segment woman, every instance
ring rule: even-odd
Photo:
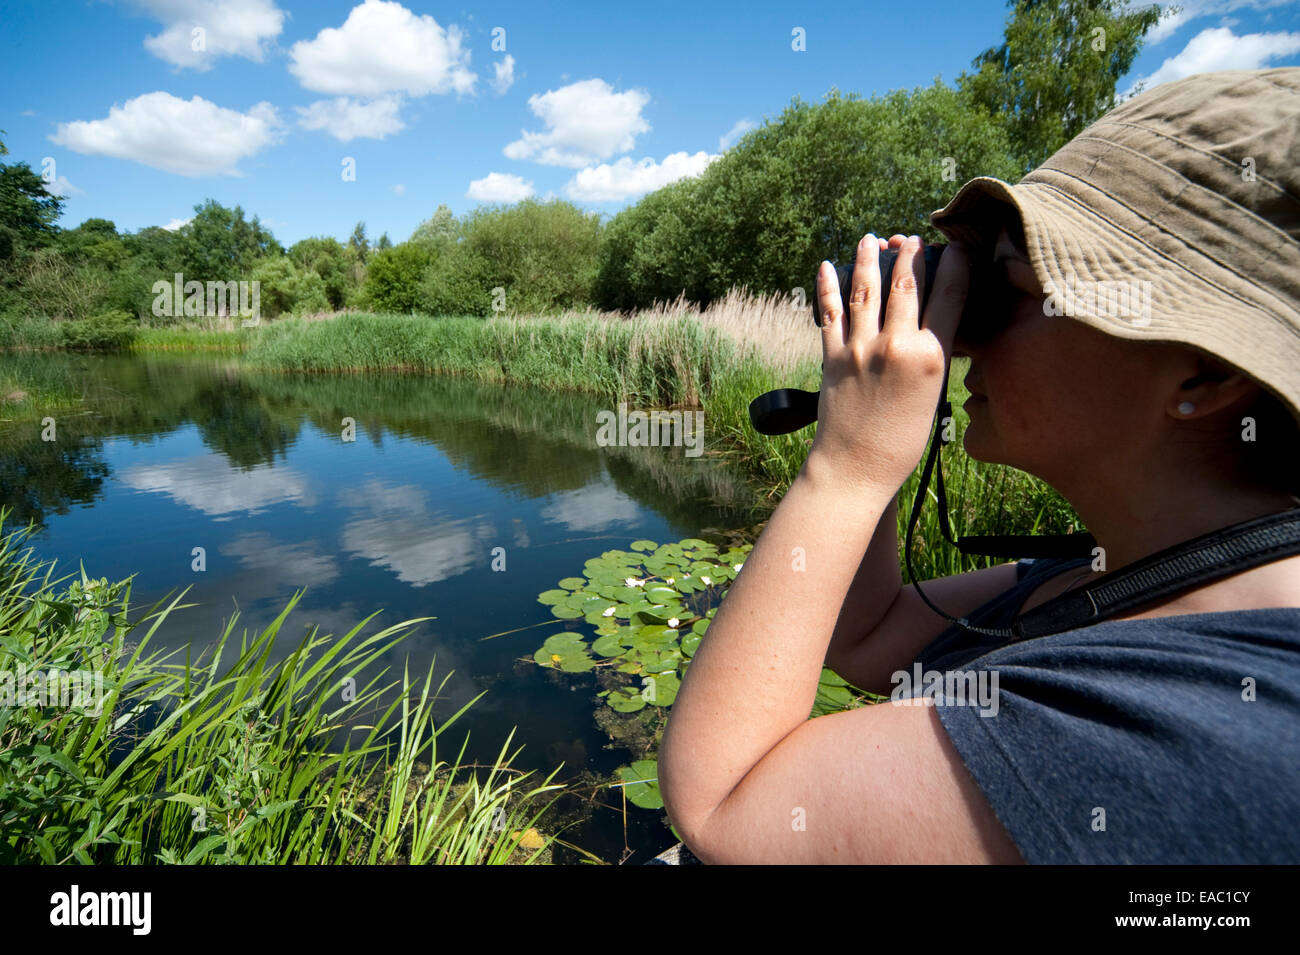
[[[1100,559],[1011,563],[926,583],[926,596],[948,613],[994,627],[1088,579],[1204,533],[1294,507],[1297,472],[1274,467],[1300,444],[1300,177],[1288,152],[1300,138],[1300,68],[1200,75],[1156,88],[1114,109],[1014,187],[987,177],[970,181],[931,221],[951,239],[923,318],[917,319],[924,272],[919,238],[889,240],[900,252],[885,315],[879,309],[878,239],[863,238],[846,309],[828,262],[818,275],[824,360],[818,431],[807,460],[739,573],[695,656],[672,711],[658,761],[666,811],[685,842],[704,862],[1071,862],[1205,863],[1300,862],[1300,556],[1286,556],[1085,627],[1008,645],[948,624],[899,583],[895,496],[924,451],[948,358],[970,356],[967,452],[1039,475],[1066,496],[1098,543]],[[980,706],[922,696],[807,720],[823,662],[860,687],[887,694],[912,671],[979,671],[996,697]],[[956,337],[971,265],[991,250],[1005,270],[1008,298],[995,335]],[[1135,292],[1124,298],[1085,295],[1119,282]]]

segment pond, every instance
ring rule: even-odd
[[[439,758],[453,761],[468,730],[465,761],[492,764],[514,726],[515,767],[546,774],[564,762],[558,780],[604,778],[636,757],[601,728],[595,676],[542,669],[531,658],[545,638],[566,628],[536,598],[602,552],[645,538],[662,542],[724,533],[753,523],[753,488],[712,455],[688,456],[684,447],[619,447],[597,442],[598,412],[618,410],[597,397],[423,375],[379,374],[294,376],[248,368],[236,356],[94,356],[0,355],[0,372],[54,393],[85,395],[77,411],[53,415],[58,440],[42,440],[41,414],[3,424],[0,502],[15,509],[10,525],[34,519],[40,528],[29,540],[39,558],[58,560],[55,577],[78,570],[113,581],[137,574],[130,599],[137,612],[184,588],[193,607],[175,612],[154,638],[158,647],[211,646],[236,612],[235,636],[262,631],[300,588],[307,589],[278,638],[277,654],[288,653],[312,627],[341,636],[379,609],[363,635],[406,619],[431,616],[389,654],[390,679],[435,667],[435,685],[453,669],[435,713],[445,719],[482,691],[488,691],[440,740]],[[593,811],[562,837],[614,863],[625,853],[623,808],[614,790],[597,792]],[[627,806],[628,862],[642,862],[675,841],[658,812]],[[555,861],[576,861],[578,855],[557,846]]]

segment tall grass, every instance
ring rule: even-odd
[[[703,408],[707,452],[728,457],[759,480],[758,510],[772,507],[799,473],[815,430],[777,436],[759,435],[749,423],[748,404],[755,396],[777,387],[819,388],[822,343],[806,304],[783,295],[754,295],[738,288],[703,310],[680,299],[629,315],[576,310],[553,316],[443,317],[349,313],[282,319],[245,330],[232,325],[141,330],[136,349],[213,348],[244,351],[242,362],[268,369],[293,372],[342,372],[391,369],[458,375],[485,382],[518,382],[547,389],[582,391],[635,408]],[[956,442],[944,453],[944,477],[949,491],[954,533],[1063,533],[1071,529],[1075,514],[1056,492],[1030,475],[971,461]],[[989,564],[986,558],[966,558],[941,542],[933,490],[914,540],[913,562],[922,576],[960,572]],[[968,422],[960,406],[968,394],[961,383],[965,362],[954,361],[949,390],[959,434]],[[920,467],[903,488],[902,503],[912,500]],[[909,507],[900,507],[900,540]]]
[[[536,786],[508,765],[510,736],[484,779],[459,767],[466,747],[451,766],[437,758],[440,737],[481,695],[435,726],[431,707],[447,678],[435,688],[432,667],[421,681],[404,672],[400,686],[356,683],[417,621],[406,621],[361,638],[369,617],[340,638],[320,637],[314,628],[281,663],[268,663],[273,645],[300,592],[262,633],[232,642],[233,618],[209,655],[173,663],[148,649],[151,636],[180,600],[128,622],[130,581],[51,580],[53,564],[39,564],[19,546],[31,527],[5,532],[0,540],[0,681],[0,802],[0,863],[527,863],[537,861],[555,838],[554,834],[529,854],[519,844],[554,801],[541,804],[555,773]],[[24,672],[80,677],[101,690],[79,698],[65,692],[24,693]],[[150,619],[153,623],[137,643],[127,638]]]
[[[761,480],[763,499],[773,507],[801,469],[816,429],[778,436],[759,435],[749,423],[748,404],[759,394],[778,387],[819,388],[822,343],[807,307],[785,295],[756,296],[737,290],[702,311],[679,300],[628,316],[575,311],[552,317],[441,318],[355,314],[316,323],[278,322],[258,332],[246,357],[253,364],[293,371],[337,371],[396,368],[464,375],[483,381],[519,381],[544,388],[584,390],[633,407],[703,407],[708,451],[728,456]],[[943,465],[954,533],[1066,533],[1075,518],[1068,504],[1051,487],[1024,473],[971,460],[957,442],[944,450]],[[962,572],[989,565],[994,559],[964,556],[942,541],[934,485],[913,540],[913,566],[923,578]],[[967,360],[953,361],[949,390],[959,435],[969,421],[960,406],[969,394],[961,383]],[[920,466],[902,489],[899,519],[900,542],[919,479]]]

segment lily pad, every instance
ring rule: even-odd
[[[538,665],[555,667],[566,672],[584,672],[594,668],[594,662],[590,656],[586,643],[582,636],[571,631],[564,631],[548,638],[533,656]]]
[[[666,672],[655,674],[650,674],[643,678],[643,685],[642,696],[649,704],[659,706],[668,706],[673,703],[680,687],[680,682],[675,673]]]
[[[598,655],[606,658],[618,656],[624,652],[624,647],[620,644],[617,632],[600,636],[591,646],[591,650]]]
[[[646,707],[646,702],[637,688],[633,687],[620,687],[610,692],[605,702],[613,709],[619,712],[629,713],[638,711]]]
[[[657,778],[657,760],[639,760],[626,767],[621,767],[615,772],[621,782],[628,801],[639,807],[649,809],[662,809],[664,805],[662,799]]]

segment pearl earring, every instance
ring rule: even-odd
[[[1179,404],[1178,409],[1179,413],[1183,415],[1191,415],[1195,410],[1195,406],[1193,403],[1185,401]]]

